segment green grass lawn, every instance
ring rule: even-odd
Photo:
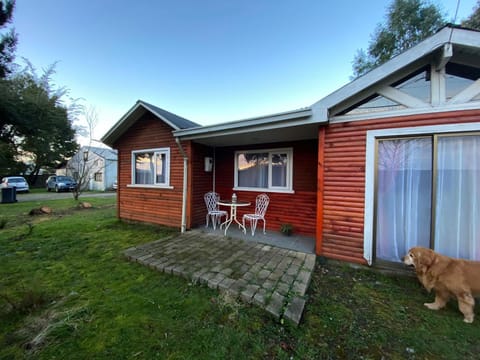
[[[204,286],[194,285],[184,279],[156,272],[146,267],[125,261],[121,250],[172,234],[173,229],[120,222],[116,218],[115,198],[89,198],[85,196],[80,200],[92,202],[94,209],[79,209],[73,199],[9,204],[0,204],[0,359],[255,359],[320,359],[324,358],[379,359],[455,359],[478,358],[480,351],[480,317],[472,324],[464,324],[454,301],[443,311],[433,312],[424,307],[423,303],[433,298],[412,277],[388,276],[366,269],[358,269],[332,262],[317,265],[309,291],[303,320],[299,327],[277,321],[263,310],[222,295]],[[28,211],[45,204],[54,210],[53,215],[29,216]]]

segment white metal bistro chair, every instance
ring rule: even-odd
[[[206,228],[209,224],[209,219],[211,218],[214,230],[216,229],[217,223],[220,224],[222,216],[228,217],[228,212],[223,210],[219,210],[219,205],[216,203],[219,201],[220,197],[218,193],[212,191],[205,194],[204,198],[207,209],[206,222]]]
[[[265,229],[266,223],[265,216],[269,202],[269,196],[265,194],[261,194],[256,197],[255,214],[243,214],[243,225],[245,230],[245,220],[250,221],[251,231],[252,236],[254,236],[258,221],[259,220],[263,220],[263,232],[265,235]]]

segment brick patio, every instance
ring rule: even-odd
[[[194,283],[205,284],[211,288],[226,292],[247,302],[260,306],[277,318],[286,318],[299,325],[305,304],[305,294],[310,282],[315,263],[315,254],[286,249],[266,244],[244,240],[196,229],[188,232],[125,250],[124,254],[131,261],[137,262],[166,273],[184,277]]]

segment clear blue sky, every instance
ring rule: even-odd
[[[40,70],[57,61],[55,84],[69,88],[71,97],[85,99],[83,103],[96,108],[99,121],[92,137],[99,139],[137,102],[141,99],[203,125],[218,123],[302,108],[310,105],[347,83],[352,73],[352,61],[357,49],[366,48],[376,25],[384,19],[389,1],[371,0],[356,1],[348,0],[139,0],[17,0],[13,24],[19,36],[16,62],[22,64],[21,56],[27,58]],[[454,17],[457,0],[434,0],[451,21]],[[457,22],[471,14],[476,0],[461,0]]]

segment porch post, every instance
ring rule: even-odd
[[[179,138],[175,138],[180,151],[183,157],[183,185],[182,202],[182,206],[181,229],[181,233],[184,233],[186,230],[186,220],[187,198],[188,175],[188,157],[183,148],[180,142]]]
[[[213,150],[213,182],[212,191],[216,192],[215,191],[216,171],[216,148],[214,145]]]

